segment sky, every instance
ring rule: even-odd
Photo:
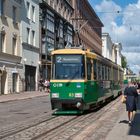
[[[103,30],[103,32],[108,32],[112,40],[112,42],[120,42],[122,45],[122,54],[126,57],[129,67],[134,73],[138,74],[140,71],[140,0],[88,0],[98,16],[104,25]]]

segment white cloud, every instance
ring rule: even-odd
[[[136,73],[139,71],[140,71],[140,54],[139,56],[140,50],[140,15],[140,0],[136,3],[127,5],[124,9],[123,9],[113,1],[109,1],[103,0],[101,4],[100,5],[96,5],[95,8],[99,13],[100,18],[104,25],[103,32],[108,32],[110,35],[114,43],[115,42],[121,42],[123,46],[123,51],[122,53],[126,56],[128,63],[128,64],[132,70]]]

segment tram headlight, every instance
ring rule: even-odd
[[[80,103],[82,102],[77,102],[76,107],[79,108],[80,108],[82,104]]]
[[[52,93],[52,98],[59,98],[59,93]]]
[[[75,93],[75,97],[78,98],[82,98],[82,93]]]

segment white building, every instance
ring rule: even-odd
[[[112,60],[112,48],[113,50],[112,46],[113,44],[111,38],[108,33],[102,33],[102,54],[104,57],[109,59]]]
[[[22,56],[22,63],[24,67],[23,70],[25,74],[23,75],[25,76],[24,79],[25,91],[32,91],[37,90],[38,73],[39,69],[38,65],[39,59],[39,1],[37,0],[24,0],[22,4],[21,19],[20,34],[21,38]]]
[[[122,53],[121,55],[122,47],[121,43],[113,43],[109,34],[107,33],[102,33],[102,54],[104,57],[109,59],[117,64],[121,66],[121,61]]]
[[[112,54],[113,58],[112,56],[113,63],[114,62],[119,65],[121,66],[121,60],[122,56],[121,51],[122,51],[122,47],[121,43],[113,43],[113,47],[112,45],[113,49],[112,52],[113,56]]]

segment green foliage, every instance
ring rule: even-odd
[[[121,62],[122,64],[122,68],[127,68],[128,66],[127,65],[127,61],[125,56],[122,56]]]

